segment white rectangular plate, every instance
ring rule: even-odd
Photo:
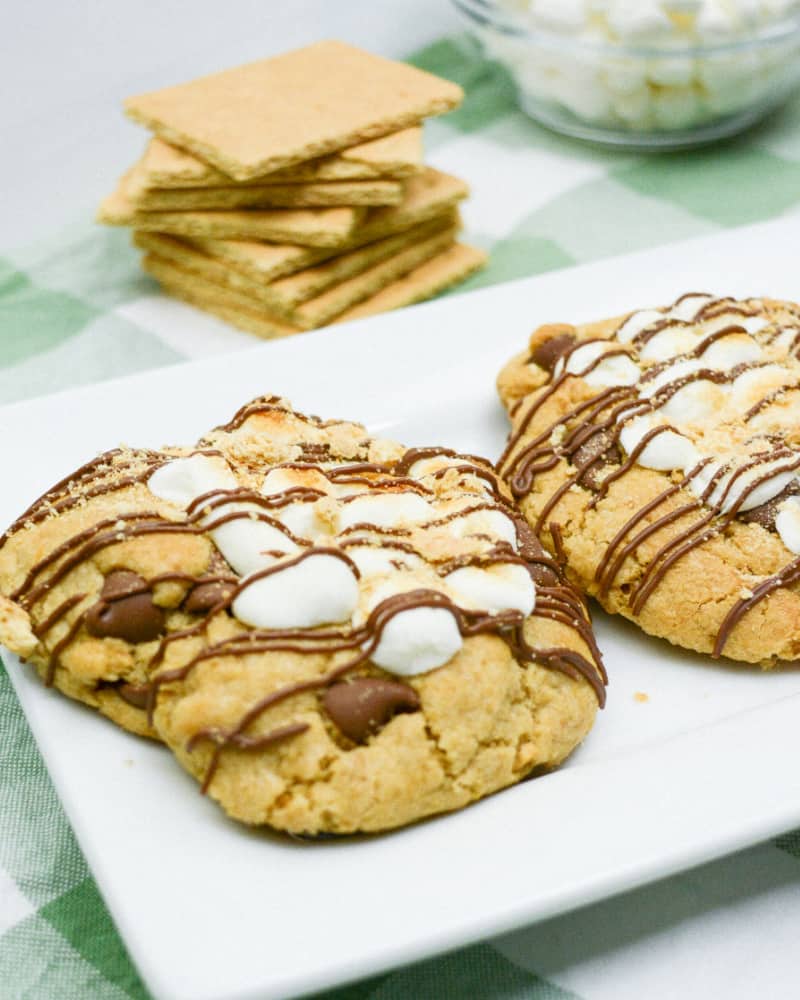
[[[598,615],[598,633],[611,675],[609,703],[583,747],[560,772],[513,788],[466,810],[384,836],[307,844],[245,829],[227,820],[161,748],[134,738],[48,689],[7,653],[12,680],[101,891],[147,984],[160,1000],[266,1000],[324,988],[555,914],[719,856],[800,823],[800,671],[766,673],[680,652],[622,622]],[[3,408],[0,419],[6,475],[0,497],[0,522],[10,522],[35,496],[96,452],[123,442],[143,446],[192,440],[257,394],[281,393],[311,412],[363,420],[373,430],[413,444],[440,443],[497,457],[505,435],[505,421],[494,393],[494,375],[536,324],[547,321],[583,321],[670,300],[686,290],[799,297],[796,254],[797,223],[783,221],[495,287],[344,327]]]

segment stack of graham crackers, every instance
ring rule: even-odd
[[[326,42],[126,100],[126,114],[154,132],[144,154],[100,207],[99,222],[133,227],[135,245],[145,251],[141,264],[169,293],[261,337],[277,337],[391,309],[428,298],[483,266],[485,254],[455,240],[460,226],[458,204],[469,193],[465,182],[422,164],[422,119],[456,108],[464,95],[457,85],[402,63],[390,61],[334,40]]]

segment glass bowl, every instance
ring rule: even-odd
[[[452,0],[487,57],[503,64],[513,77],[522,109],[540,123],[570,136],[612,145],[659,150],[696,146],[735,134],[763,117],[786,99],[800,82],[800,12],[769,21],[747,33],[709,44],[676,35],[643,44],[618,41],[585,30],[579,35],[541,29],[511,0]]]

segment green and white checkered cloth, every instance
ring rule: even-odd
[[[708,149],[653,157],[593,148],[559,137],[537,126],[515,108],[512,86],[500,69],[477,58],[460,39],[445,39],[414,56],[416,64],[462,83],[468,95],[461,109],[426,126],[430,163],[468,179],[474,192],[464,211],[468,238],[492,251],[491,265],[460,288],[472,288],[775,217],[800,208],[800,98],[745,137]],[[483,998],[513,1000],[698,997],[796,997],[795,930],[800,924],[800,831],[739,855],[565,917],[326,994],[327,1000],[395,1000],[399,998]],[[45,244],[19,250],[0,263],[0,401],[11,401],[211,353],[249,348],[252,339],[162,297],[138,267],[126,233],[92,225],[93,206],[86,206],[82,221]],[[5,672],[0,665],[0,997],[5,1000],[146,1000],[148,993],[131,964],[61,808]]]

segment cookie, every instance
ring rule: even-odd
[[[422,128],[412,127],[318,159],[306,161],[289,168],[273,172],[243,184],[287,183],[406,177],[418,172],[422,164]],[[153,136],[135,169],[137,181],[143,188],[173,188],[221,186],[232,184],[231,178],[186,151],[170,145],[157,137]]]
[[[461,806],[563,760],[588,732],[604,695],[603,672],[584,605],[521,519],[487,460],[438,448],[409,448],[373,437],[359,424],[303,416],[275,396],[253,401],[191,449],[113,452],[95,460],[52,489],[9,530],[0,549],[0,638],[53,684],[131,728],[129,712],[138,711],[186,769],[233,818],[301,834],[383,830]]]
[[[418,124],[423,118],[450,110],[460,103],[464,94],[459,86],[403,63],[391,61],[337,41],[323,41],[298,50],[125,100],[125,112],[164,140],[194,154],[236,180],[246,180]]]
[[[128,199],[122,186],[100,204],[96,221],[108,225],[129,226],[135,229],[192,237],[223,239],[257,239],[286,244],[291,243],[303,246],[336,247],[343,245],[364,216],[365,208],[344,207],[305,209],[266,209],[167,211],[141,211]]]
[[[138,211],[174,211],[237,208],[359,206],[394,205],[402,202],[403,186],[399,181],[374,180],[231,186],[200,188],[152,188],[132,193],[129,185],[127,194]]]
[[[800,360],[800,305],[760,298],[739,300],[689,292],[671,305],[585,325],[552,324],[534,332],[527,349],[510,362],[499,376],[499,392],[511,415],[512,435],[498,467],[534,529],[561,552],[572,580],[609,610],[635,621],[645,631],[692,650],[765,666],[800,656],[800,438],[798,434]]]

